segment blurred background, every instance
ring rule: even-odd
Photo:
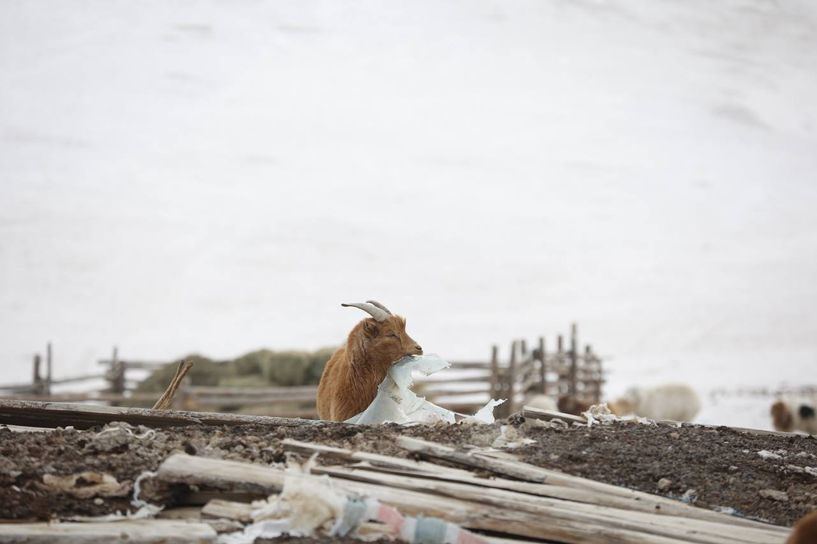
[[[303,0],[168,2],[6,0],[0,11],[0,382],[30,381],[32,355],[53,342],[55,377],[93,372],[116,344],[121,357],[168,361],[190,353],[229,359],[258,348],[313,350],[339,344],[362,314],[339,304],[375,298],[408,318],[408,332],[429,351],[448,359],[488,359],[493,343],[504,349],[515,338],[565,333],[572,322],[606,363],[605,395],[616,395],[633,384],[689,383],[703,398],[699,421],[769,428],[768,397],[712,395],[712,391],[817,385],[817,69],[817,5],[806,0],[642,1],[609,0],[350,2]]]

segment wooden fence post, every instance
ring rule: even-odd
[[[492,345],[491,366],[490,364],[491,372],[489,390],[489,398],[496,398],[501,395],[498,394],[499,384],[498,351],[498,345]]]
[[[546,354],[545,341],[544,337],[539,337],[538,354],[539,352],[539,372],[540,390],[542,394],[547,395],[547,371]]]
[[[568,394],[572,397],[576,397],[577,391],[577,377],[578,355],[578,347],[577,328],[575,323],[571,325],[570,354],[570,364],[568,388]]]
[[[592,374],[590,391],[593,397],[593,401],[596,405],[601,402],[601,384],[602,380],[601,361],[593,354],[591,345],[587,344],[585,347],[585,353],[584,357],[586,367],[591,370]]]
[[[506,383],[507,383],[508,395],[507,408],[506,410],[508,415],[513,414],[516,404],[514,395],[515,391],[516,370],[517,356],[517,341],[512,341],[511,347],[507,378]]]
[[[43,390],[44,389],[43,393],[47,395],[51,395],[51,386],[53,377],[52,372],[53,365],[52,363],[53,359],[52,354],[52,346],[51,342],[47,342],[46,363],[46,377]]]
[[[561,334],[557,336],[557,350],[555,362],[555,367],[557,374],[557,395],[561,395],[567,392],[564,360],[564,344],[563,337]]]
[[[121,395],[125,393],[125,364],[118,359],[118,348],[114,346],[109,370],[106,376],[109,382],[109,389],[111,393]],[[118,404],[112,401],[111,405],[115,406]]]
[[[32,392],[33,394],[38,395],[42,393],[42,379],[40,375],[41,357],[39,354],[35,354],[33,360]]]

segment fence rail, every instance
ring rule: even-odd
[[[415,391],[436,403],[459,412],[473,412],[491,398],[504,398],[508,401],[497,409],[497,416],[504,417],[519,410],[527,399],[534,395],[545,395],[555,399],[564,395],[597,403],[601,398],[604,380],[601,358],[594,353],[590,344],[580,350],[576,325],[572,325],[567,343],[561,335],[557,336],[555,349],[548,351],[544,337],[539,337],[531,350],[526,340],[512,340],[506,359],[501,360],[499,346],[492,346],[490,359],[483,361],[468,360],[451,362],[452,371],[468,371],[469,375],[452,377],[440,374],[416,379]],[[135,381],[126,377],[129,370],[155,370],[174,362],[127,360],[119,358],[117,348],[113,349],[112,357],[97,362],[106,368],[104,372],[57,379],[52,378],[53,362],[52,348],[49,342],[46,352],[44,373],[42,357],[38,354],[33,357],[32,382],[27,384],[0,385],[0,397],[15,400],[39,400],[57,402],[88,402],[127,406],[151,406],[159,395],[133,391]],[[317,416],[315,405],[317,386],[233,387],[191,385],[188,380],[177,392],[174,408],[188,410],[239,411],[267,415],[313,418]],[[81,393],[52,393],[52,385],[88,382],[103,379],[107,384],[103,390]]]

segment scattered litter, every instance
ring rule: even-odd
[[[812,476],[817,477],[817,467],[804,467],[804,469],[805,473],[809,474]]]
[[[757,452],[757,453],[761,458],[766,459],[770,459],[777,460],[782,459],[782,456],[776,453],[768,451],[769,450],[762,450]]]
[[[141,490],[141,483],[144,478],[156,476],[154,472],[145,471],[137,477],[133,484],[133,488],[134,494],[130,504],[138,509],[133,512],[127,512],[124,514],[118,511],[115,513],[102,516],[73,516],[65,519],[70,521],[102,523],[120,521],[128,521],[151,518],[155,517],[164,507],[150,504],[139,498]]]
[[[764,498],[782,502],[787,502],[789,499],[787,493],[781,491],[770,489],[764,489],[759,491],[759,495]]]
[[[714,510],[720,513],[731,515],[737,515],[737,510],[732,507],[718,506],[714,508]]]
[[[481,408],[472,416],[468,416],[463,419],[461,423],[468,423],[489,424],[495,421],[493,414],[494,408],[504,403],[504,399],[499,400],[491,399],[486,405]]]
[[[289,520],[284,519],[274,520],[260,521],[247,526],[241,531],[219,535],[217,542],[220,544],[252,544],[257,539],[273,539],[281,536],[288,531],[289,525]]]
[[[403,516],[396,508],[386,505],[371,497],[349,496],[335,489],[332,480],[326,475],[318,476],[309,474],[314,457],[302,467],[294,463],[286,469],[282,493],[252,504],[258,507],[253,513],[254,522],[240,532],[220,535],[218,539],[219,544],[251,544],[258,538],[276,538],[286,534],[294,536],[318,536],[343,537],[352,534],[367,521],[377,521],[389,529],[389,535],[414,544],[487,544],[487,540],[455,524],[437,518],[413,517]]]
[[[402,424],[416,422],[430,423],[444,421],[450,423],[456,423],[456,413],[438,406],[416,395],[410,389],[413,383],[412,371],[418,371],[427,376],[451,366],[448,362],[435,355],[406,356],[390,367],[384,380],[380,383],[376,397],[364,411],[347,420],[346,423],[371,424],[390,422]],[[464,418],[472,422],[485,423],[494,423],[493,408],[502,402],[492,399],[474,415]]]
[[[554,419],[547,422],[543,422],[554,428],[559,427],[557,428],[568,429],[569,425],[564,420],[558,419]]]
[[[599,423],[605,425],[620,421],[620,418],[611,412],[606,403],[602,403],[597,405],[593,405],[586,411],[581,414],[583,415],[587,421],[587,426],[591,428],[593,424]]]
[[[157,435],[155,430],[140,426],[137,430],[139,433],[135,432],[133,427],[129,424],[124,422],[112,422],[104,427],[104,428],[93,436],[91,440],[85,448],[87,451],[108,452],[120,448],[127,448],[133,439],[143,440],[146,439],[152,439]]]
[[[668,490],[672,483],[672,481],[666,478],[661,478],[657,483],[657,488],[659,491],[663,491]]]
[[[142,434],[137,434],[133,431],[133,427],[129,424],[125,422],[112,422],[104,427],[102,430],[95,434],[95,439],[105,434],[115,432],[123,432],[132,437],[140,440],[148,438],[154,438],[156,434],[156,430],[140,426],[137,430],[142,430]]]
[[[43,483],[51,489],[84,499],[99,496],[112,497],[125,496],[130,492],[131,486],[130,482],[119,482],[109,474],[87,471],[78,474],[63,476],[48,474],[43,475]]]
[[[681,496],[681,501],[685,503],[691,504],[697,501],[698,495],[696,489],[689,489]]]
[[[502,425],[500,428],[500,433],[491,445],[492,448],[503,449],[501,448],[510,449],[517,448],[521,446],[532,444],[537,442],[535,440],[525,437],[519,432],[517,428],[509,425]]]

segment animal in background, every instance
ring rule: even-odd
[[[779,431],[789,432],[796,431],[801,431],[810,434],[817,434],[817,411],[814,401],[798,400],[777,400],[771,407],[770,411],[774,428]]]
[[[557,404],[558,410],[561,412],[576,415],[580,415],[589,410],[593,403],[588,401],[583,400],[571,395],[564,395],[559,397]]]
[[[638,416],[656,420],[670,420],[682,422],[691,421],[700,411],[700,401],[698,396],[692,388],[684,384],[666,384],[652,387],[632,387],[620,398],[607,404],[611,411],[618,416],[633,414]]]
[[[557,406],[556,402],[549,396],[541,394],[538,394],[525,398],[525,406],[551,411],[557,411]]]
[[[406,319],[392,313],[380,303],[371,300],[364,303],[341,304],[345,307],[356,307],[368,313],[372,317],[361,320],[351,331],[345,343],[336,350],[325,366],[319,384],[317,396],[317,408],[319,417],[325,420],[344,421],[365,410],[375,397],[379,386],[391,365],[407,355],[421,355],[423,351],[420,345],[406,333]]]
[[[817,511],[814,511],[800,519],[795,526],[793,531],[787,540],[785,544],[813,544],[817,543]]]
[[[535,408],[551,411],[557,411],[575,415],[579,415],[588,410],[592,406],[592,402],[585,401],[570,395],[562,395],[556,400],[547,395],[537,394],[526,398],[525,405]]]

